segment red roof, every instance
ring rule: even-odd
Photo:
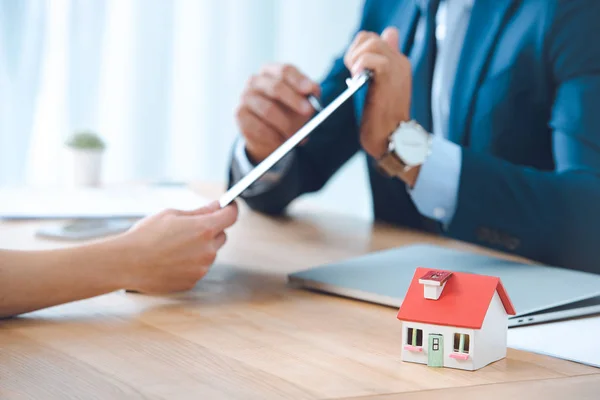
[[[448,279],[439,299],[435,300],[425,298],[423,284],[419,283],[419,279],[432,270],[428,268],[417,268],[412,281],[397,315],[398,320],[466,328],[471,329],[480,329],[482,325],[495,292],[497,292],[507,313],[514,316],[516,313],[506,291],[499,278],[490,276],[458,272],[453,272]]]

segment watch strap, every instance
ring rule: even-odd
[[[379,159],[377,161],[379,169],[382,172],[386,175],[392,177],[401,177],[405,175],[417,165],[407,165],[398,154],[395,148],[395,143],[394,136],[402,129],[406,127],[422,130],[424,132],[422,127],[415,121],[409,121],[400,124],[400,127],[390,135],[389,139],[387,152]],[[428,148],[429,146],[428,156],[431,149],[432,139],[432,135],[425,132],[428,136]]]
[[[395,151],[388,152],[382,157],[377,161],[377,165],[378,169],[386,175],[390,177],[396,177],[399,175],[399,171],[403,171],[407,166],[403,163],[398,156]]]
[[[407,172],[408,166],[404,164],[397,154],[394,148],[393,141],[390,141],[387,152],[377,161],[379,170],[389,177],[396,177],[400,176],[402,172]]]

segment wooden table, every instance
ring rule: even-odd
[[[170,296],[154,297],[119,292],[30,314],[14,320],[0,322],[0,399],[56,399],[79,398],[108,399],[265,399],[278,398],[301,399],[420,399],[571,398],[576,399],[597,398],[600,390],[600,370],[574,363],[510,349],[507,358],[475,372],[431,368],[400,362],[401,324],[395,317],[396,309],[294,289],[286,285],[286,273],[390,247],[424,241],[480,251],[470,246],[311,210],[295,209],[291,218],[271,219],[251,212],[242,205],[239,223],[229,231],[229,240],[210,273],[192,292]],[[40,223],[0,223],[0,246],[11,248],[43,248],[72,245],[35,239],[34,232]],[[204,188],[203,194],[213,197],[217,193]]]

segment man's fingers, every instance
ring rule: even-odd
[[[358,59],[368,54],[373,54],[384,55],[386,50],[387,46],[378,36],[374,36],[366,40],[358,46],[348,58],[348,67],[352,72],[353,67],[356,63]]]
[[[256,93],[251,93],[245,98],[244,103],[249,110],[256,115],[266,124],[276,131],[282,138],[287,138],[289,135],[292,127],[290,118],[285,113],[281,106],[268,98]]]
[[[238,111],[237,116],[241,130],[246,138],[247,144],[249,146],[254,146],[258,145],[267,148],[274,149],[282,143],[284,139],[282,135],[270,126],[265,123],[262,119],[245,107]]]
[[[353,76],[355,76],[365,70],[369,70],[373,72],[377,76],[388,72],[390,62],[385,56],[378,54],[371,53],[367,53],[358,58],[355,62],[350,68]]]
[[[398,30],[394,27],[387,27],[382,33],[381,37],[392,50],[399,51],[399,34]]]
[[[262,93],[269,98],[279,102],[298,114],[308,116],[314,113],[314,109],[306,97],[299,92],[285,80],[280,80],[272,76],[266,75],[260,75],[251,80],[250,85],[251,89]]]
[[[348,48],[345,54],[344,61],[345,65],[349,70],[352,64],[351,60],[356,53],[357,48],[363,44],[368,40],[378,37],[376,33],[372,32],[365,31],[361,31],[356,35],[354,40]]]
[[[313,94],[318,97],[320,96],[320,86],[300,72],[296,67],[286,64],[268,64],[262,68],[262,74],[281,79],[287,83],[298,92],[303,95]]]

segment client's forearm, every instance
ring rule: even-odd
[[[0,318],[10,317],[48,307],[95,296],[121,289],[123,270],[128,262],[127,252],[116,247],[117,243],[109,241],[72,248],[44,251],[0,251]]]

